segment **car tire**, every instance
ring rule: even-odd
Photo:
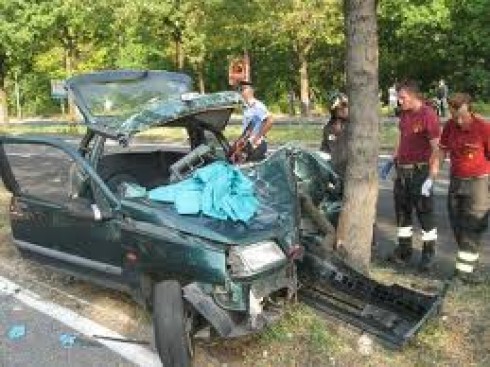
[[[191,367],[193,352],[192,333],[192,317],[189,306],[183,302],[181,285],[176,281],[163,281],[158,283],[154,286],[153,297],[153,316],[155,341],[158,352],[164,367]]]

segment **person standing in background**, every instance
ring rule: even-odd
[[[327,123],[323,127],[320,150],[330,155],[332,166],[334,170],[339,176],[343,177],[344,175],[347,163],[347,139],[345,131],[348,120],[348,101],[347,96],[341,93],[334,93],[330,101],[330,117]]]
[[[471,97],[464,93],[455,93],[449,99],[448,103],[451,117],[444,127],[440,140],[441,162],[448,153],[451,162],[450,177],[450,183],[448,191],[448,211],[450,222],[458,248],[455,264],[455,276],[465,282],[472,283],[481,283],[484,279],[477,269],[480,248],[482,244],[482,236],[488,227],[490,204],[489,192],[490,158],[490,122],[484,120],[472,112]]]
[[[395,84],[393,84],[388,90],[388,107],[389,105],[390,114],[393,114],[393,116],[397,116],[398,98]]]
[[[247,144],[249,153],[247,159],[249,161],[256,161],[264,159],[267,151],[267,146],[266,135],[273,125],[273,120],[267,108],[262,102],[255,98],[253,86],[250,81],[240,81],[240,91],[245,104],[243,115],[243,131],[242,135],[247,135]]]
[[[445,118],[446,114],[448,93],[448,88],[444,80],[442,79],[441,79],[438,86],[437,91],[437,97],[439,106],[440,116]]]
[[[412,256],[413,248],[413,228],[412,216],[414,209],[422,228],[422,238],[423,244],[419,267],[421,271],[429,270],[434,262],[437,237],[437,231],[433,207],[433,184],[438,172],[438,147],[440,132],[439,120],[434,109],[427,104],[420,94],[417,83],[413,81],[407,80],[398,85],[398,99],[400,104],[399,138],[395,148],[393,158],[396,168],[396,176],[394,184],[394,196],[397,225],[397,232],[398,244],[395,250],[393,260],[400,264],[408,264]]]

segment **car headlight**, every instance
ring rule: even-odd
[[[274,241],[265,241],[254,244],[238,246],[234,246],[230,248],[228,259],[228,263],[232,276],[241,277],[249,276],[274,267],[286,261],[286,256],[279,246]]]

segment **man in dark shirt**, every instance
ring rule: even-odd
[[[458,251],[455,265],[456,275],[464,281],[476,284],[484,279],[475,270],[478,262],[483,233],[487,230],[490,207],[489,187],[490,163],[490,123],[477,116],[472,112],[470,95],[463,93],[457,93],[452,95],[448,102],[451,115],[443,130],[440,141],[441,159],[448,153],[451,161],[450,182],[448,193],[448,209],[451,226],[458,246]]]
[[[439,121],[436,112],[426,103],[419,93],[417,84],[412,81],[405,81],[398,86],[398,97],[401,108],[399,126],[400,133],[393,158],[396,163],[396,178],[394,184],[394,193],[395,207],[398,231],[398,246],[395,251],[395,261],[407,264],[411,258],[413,250],[412,238],[413,234],[412,221],[412,216],[414,209],[422,228],[422,239],[423,243],[422,254],[419,265],[419,270],[428,270],[434,262],[437,231],[433,210],[433,199],[432,186],[438,171],[438,145],[440,133]]]
[[[346,125],[348,122],[348,101],[346,95],[337,92],[332,99],[330,107],[330,120],[323,126],[322,139],[320,150],[326,153],[330,154],[332,166],[336,173],[343,177],[345,172],[347,161],[347,139],[345,131]]]

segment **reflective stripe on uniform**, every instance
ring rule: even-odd
[[[413,233],[413,231],[412,226],[407,226],[405,227],[398,227],[398,237],[403,238],[408,238],[412,237]]]
[[[426,233],[423,229],[422,232],[422,241],[433,241],[437,240],[437,228],[435,228],[431,230],[427,232]]]
[[[462,272],[467,273],[471,273],[473,272],[474,266],[472,265],[459,262],[456,262],[456,269]]]
[[[479,257],[479,253],[475,253],[464,251],[458,251],[457,255],[458,259],[468,262],[475,262]]]

